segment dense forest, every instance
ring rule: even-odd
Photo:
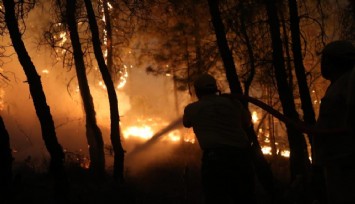
[[[321,182],[312,176],[317,169],[312,166],[312,135],[307,129],[315,125],[321,99],[329,82],[321,77],[319,53],[327,43],[340,39],[355,41],[355,1],[347,0],[131,0],[0,0],[0,203],[7,203],[203,203],[199,171],[201,153],[193,132],[182,127],[181,118],[184,106],[196,99],[193,88],[193,82],[201,73],[209,73],[217,79],[218,87],[222,93],[231,93],[240,96],[252,115],[253,125],[247,132],[253,144],[257,203],[311,203],[322,198],[322,192],[315,191]]]

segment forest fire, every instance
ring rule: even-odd
[[[136,121],[136,125],[129,126],[125,128],[123,128],[122,135],[123,137],[126,141],[131,140],[137,140],[141,142],[145,142],[152,138],[157,132],[168,125],[168,122],[164,121],[163,120],[158,118],[155,119],[151,118],[147,118],[149,119],[138,120]],[[191,144],[195,143],[195,139],[193,135],[189,134],[182,134],[180,129],[172,129],[172,130],[168,132],[162,137],[162,141],[166,141],[174,143],[183,141],[184,142],[193,143]]]
[[[165,127],[169,125],[167,121],[163,121],[162,119],[158,118],[148,118],[144,119],[138,119],[134,125],[128,126],[123,128],[122,135],[125,141],[135,141],[139,142],[144,143],[151,139],[158,131]],[[161,141],[167,141],[173,143],[181,142],[185,142],[194,144],[196,141],[195,137],[191,129],[184,129],[187,131],[184,135],[180,129],[174,129],[164,134]],[[270,144],[270,140],[266,133],[263,135],[265,139],[260,138],[261,146],[261,150],[264,155],[273,155],[272,145]],[[275,145],[276,149],[276,155],[289,158],[291,152],[285,148],[287,147],[282,147],[276,141]],[[253,111],[253,122],[256,122],[260,119],[258,119],[256,111]]]
[[[183,128],[182,117],[185,106],[197,100],[194,80],[206,72],[214,77],[221,93],[241,93],[264,104],[267,108],[247,100],[253,126],[249,126],[253,134],[251,139],[259,154],[255,160],[255,174],[250,183],[256,178],[254,193],[247,197],[255,199],[255,203],[269,203],[276,201],[287,203],[318,203],[333,195],[318,195],[306,179],[312,172],[306,159],[319,145],[312,143],[307,133],[323,114],[320,108],[320,99],[328,94],[329,81],[322,78],[324,62],[324,45],[338,39],[353,39],[355,1],[285,1],[281,7],[274,1],[163,1],[65,0],[61,1],[27,0],[0,0],[0,134],[0,203],[160,203],[202,203],[206,201],[200,177],[206,178],[201,149],[192,128]],[[333,140],[332,152],[346,150],[346,140]],[[350,97],[346,104],[354,104],[354,83],[350,83]],[[345,193],[350,191],[334,185],[329,188]],[[336,100],[338,107],[345,108],[344,100]],[[317,124],[313,130],[323,132],[322,125]],[[352,109],[340,115],[354,115]],[[230,175],[222,175],[232,179],[236,174],[234,170]],[[355,71],[351,72],[349,81],[355,79]],[[226,141],[223,146],[234,145]],[[306,125],[298,129],[298,123]],[[334,184],[342,184],[339,178]],[[223,113],[231,111],[224,108]]]
[[[280,144],[278,142],[274,141],[273,145],[272,142],[270,138],[271,132],[273,135],[272,130],[274,128],[267,127],[266,130],[259,128],[258,132],[258,136],[261,147],[261,150],[264,155],[269,155],[274,156],[278,155],[284,157],[290,157],[290,151],[285,148],[287,147],[280,146]],[[258,124],[260,121],[258,114],[259,115],[257,111],[252,111],[252,120],[253,124]],[[275,135],[274,135],[271,137],[275,137]],[[275,140],[275,139],[276,138],[272,139]],[[275,148],[275,150],[272,149]],[[277,155],[272,155],[275,154]]]
[[[262,146],[261,149],[264,155],[272,155],[272,147],[270,146]],[[288,150],[283,150],[277,149],[276,152],[277,152],[276,154],[281,156],[284,157],[290,157],[290,151]]]

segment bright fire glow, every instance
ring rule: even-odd
[[[120,78],[119,82],[117,86],[117,89],[120,89],[124,87],[127,82],[128,75],[127,66],[125,65],[123,65],[123,69],[120,70],[121,74],[122,74]]]
[[[252,122],[254,123],[258,122],[259,118],[258,119],[258,115],[256,111],[253,111],[252,114]]]
[[[264,155],[272,155],[272,148],[269,146],[265,146],[261,148],[262,151]]]
[[[126,139],[133,137],[138,138],[145,140],[146,140],[150,139],[153,135],[154,134],[152,128],[146,125],[142,125],[144,126],[131,126],[124,130],[123,133],[123,137]]]
[[[60,38],[61,40],[59,43],[60,46],[64,46],[63,45],[67,40],[67,36],[66,38],[67,33],[64,31],[65,32],[61,32],[59,36],[59,40]]]
[[[107,2],[107,4],[110,11],[113,7],[110,3],[111,2]]]
[[[280,153],[281,156],[286,157],[290,157],[290,151],[288,150],[282,150]]]
[[[263,146],[261,149],[264,155],[272,155],[272,148],[269,146]],[[290,151],[288,150],[281,150],[281,152],[278,148],[277,150],[278,154],[282,156],[282,157],[286,157],[289,158],[290,156]]]
[[[127,79],[122,77],[120,80],[119,84],[117,85],[117,89],[120,89],[124,87],[127,81]]]
[[[106,90],[107,89],[106,86],[103,81],[99,81],[99,86]]]
[[[167,137],[163,139],[168,140],[172,142],[179,142],[181,140],[181,136],[179,131],[177,130],[175,130],[171,132],[167,135]]]
[[[147,118],[149,119],[137,120],[136,124],[139,124],[137,125],[129,126],[123,129],[122,134],[123,132],[123,137],[125,140],[134,139],[138,139],[144,141],[146,141],[152,138],[155,133],[156,133],[169,124],[167,121],[164,121],[159,118]],[[166,141],[173,142],[173,143],[182,141],[185,142],[190,143],[194,143],[195,141],[194,137],[190,137],[184,136],[181,133],[179,129],[175,129],[162,136],[161,140]]]

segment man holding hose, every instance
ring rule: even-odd
[[[254,203],[254,173],[250,156],[250,143],[244,129],[251,125],[251,118],[250,114],[242,105],[238,100],[220,96],[215,79],[211,75],[203,74],[194,83],[195,91],[198,101],[190,104],[184,109],[183,124],[186,127],[192,127],[201,148],[203,152],[201,172],[203,189],[205,196],[206,203]]]

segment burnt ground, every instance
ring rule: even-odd
[[[184,203],[198,204],[203,203],[203,196],[201,191],[199,170],[201,153],[195,145],[186,144],[174,149],[173,153],[155,160],[139,170],[135,170],[127,163],[125,174],[126,181],[124,185],[119,185],[113,182],[109,174],[105,180],[96,180],[92,178],[87,170],[82,168],[74,162],[68,164],[67,171],[69,182],[67,186],[60,192],[54,188],[53,182],[49,175],[44,171],[35,170],[27,164],[20,164],[14,167],[14,181],[10,192],[2,193],[0,200],[0,204],[15,203],[32,203],[36,204],[67,203],[84,203],[88,204],[103,203],[124,203],[141,204],[145,203],[166,204]],[[268,158],[273,169],[274,174],[277,187],[279,190],[276,196],[280,203],[297,203],[297,187],[288,184],[288,160],[283,158],[275,159]],[[256,179],[257,186],[255,195],[259,204],[264,204],[271,203],[270,198],[264,189]],[[144,161],[137,160],[142,164]]]

